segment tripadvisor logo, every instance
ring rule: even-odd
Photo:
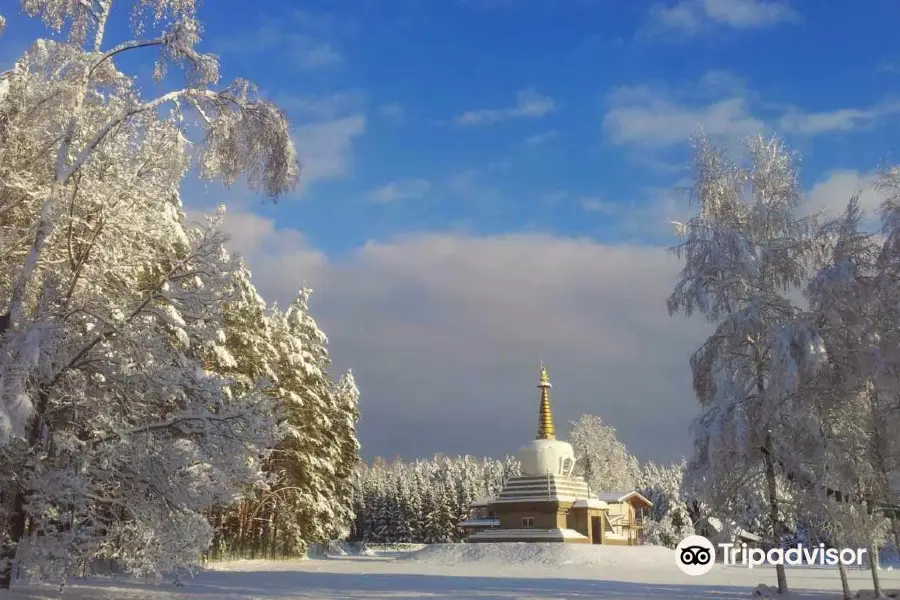
[[[787,565],[791,566],[808,565],[833,566],[839,564],[861,566],[867,550],[847,548],[826,548],[824,544],[808,547],[801,544],[789,549],[773,548],[767,552],[759,548],[748,548],[746,544],[719,543],[719,547],[723,564],[727,566],[745,566],[750,569],[765,565]],[[715,564],[715,546],[705,537],[693,535],[683,539],[675,549],[676,564],[683,573],[693,576],[707,574]]]
[[[685,537],[678,545],[675,550],[676,565],[683,573],[693,576],[704,575],[711,570],[715,562],[715,549],[712,543],[705,537],[696,535]]]

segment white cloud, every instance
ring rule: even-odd
[[[404,106],[397,102],[393,102],[381,106],[379,110],[381,117],[394,123],[401,123],[406,120],[407,112]]]
[[[564,189],[560,189],[545,193],[541,195],[541,201],[545,204],[553,205],[557,204],[563,200],[568,197],[568,191]]]
[[[364,96],[363,92],[356,90],[337,92],[323,96],[315,96],[306,94],[278,93],[273,96],[273,101],[287,112],[294,113],[317,120],[329,120],[360,110],[364,102]]]
[[[600,244],[589,240],[537,235],[474,236],[423,234],[367,244],[340,258],[329,260],[310,247],[299,232],[274,228],[273,221],[249,214],[229,214],[226,227],[236,235],[232,244],[246,254],[256,283],[265,298],[285,303],[302,284],[313,286],[312,312],[329,336],[336,370],[352,366],[362,389],[361,437],[365,455],[422,456],[436,452],[504,455],[532,437],[537,418],[535,382],[538,359],[547,361],[554,383],[554,412],[561,432],[583,412],[598,414],[615,426],[628,445],[643,457],[669,461],[689,451],[688,423],[697,411],[690,387],[688,357],[706,332],[706,324],[667,316],[664,303],[680,265],[661,248]]]
[[[344,63],[344,56],[331,42],[299,31],[294,27],[281,23],[267,22],[254,29],[248,29],[240,34],[221,39],[218,45],[222,48],[222,52],[253,54],[270,53],[278,57],[281,64],[289,68],[304,70],[315,70]]]
[[[512,119],[525,118],[539,118],[545,116],[556,108],[556,104],[552,98],[542,95],[531,89],[518,91],[516,104],[510,107],[497,109],[481,109],[471,110],[463,113],[456,118],[456,123],[463,125],[490,124]]]
[[[774,109],[760,100],[758,94],[748,89],[742,79],[727,71],[709,71],[696,82],[683,82],[674,86],[654,83],[624,86],[613,89],[606,97],[607,110],[603,120],[604,132],[613,144],[664,147],[682,143],[701,131],[713,137],[738,137],[762,132],[767,125],[775,132],[782,135],[811,136],[859,130],[873,125],[879,121],[900,114],[900,101],[884,101],[865,108],[850,108],[816,112],[808,112],[795,107]],[[760,117],[756,109],[765,109]],[[640,159],[646,161],[649,157],[643,154]]]
[[[642,33],[655,37],[671,35],[682,38],[693,37],[717,27],[728,27],[734,29],[755,29],[773,26],[779,23],[797,21],[799,17],[798,13],[786,2],[770,0],[683,0],[673,3],[658,3],[652,6],[649,15],[649,20]]]
[[[391,203],[400,200],[423,197],[431,188],[430,182],[424,179],[414,179],[405,181],[392,182],[380,188],[371,191],[369,196],[372,201],[379,203]]]
[[[509,172],[511,165],[511,160],[498,160],[496,161],[492,161],[487,164],[486,169],[488,172],[495,173],[505,173]]]
[[[344,60],[343,54],[331,44],[302,34],[289,34],[285,36],[286,50],[290,64],[305,70],[312,70],[341,64]]]
[[[345,174],[352,167],[352,142],[365,132],[366,120],[363,115],[357,114],[329,121],[302,126],[295,130],[294,137],[302,165],[301,180],[302,185],[308,185],[316,180],[339,177]]]
[[[879,119],[900,113],[900,102],[886,102],[867,108],[860,109],[853,108],[811,113],[793,109],[781,116],[778,122],[779,130],[788,133],[794,133],[808,135],[813,135],[831,132],[856,130],[870,125]]]
[[[352,18],[348,18],[346,14],[334,14],[322,12],[314,12],[294,7],[290,12],[290,17],[293,22],[290,27],[330,37],[343,37],[357,32],[360,25],[358,21]]]
[[[821,211],[828,217],[838,216],[846,207],[848,202],[853,195],[859,193],[859,205],[866,213],[866,219],[864,224],[868,230],[875,230],[878,226],[878,219],[877,210],[881,204],[888,196],[885,192],[873,189],[873,185],[876,179],[876,172],[864,173],[854,170],[836,170],[827,174],[825,178],[814,185],[809,191],[803,208],[810,213]]]
[[[525,145],[535,147],[545,145],[559,137],[559,133],[554,130],[551,130],[532,135],[525,138],[524,143]]]
[[[230,238],[227,247],[242,256],[251,268],[253,281],[269,302],[276,301],[283,305],[293,299],[299,288],[321,281],[328,262],[324,254],[308,246],[304,235],[296,229],[280,229],[276,227],[274,221],[245,210],[228,208],[221,228]],[[200,222],[204,214],[210,214],[213,210],[187,209],[186,213],[189,220]]]
[[[736,28],[756,28],[769,26],[788,21],[796,21],[799,16],[796,12],[787,2],[768,0],[701,0],[702,9],[706,17],[716,22]]]
[[[481,206],[487,205],[502,200],[503,194],[499,187],[486,181],[485,173],[476,169],[468,169],[452,174],[448,179],[446,184],[449,191],[457,197],[466,201],[474,202]],[[489,168],[488,172],[496,171]]]
[[[615,205],[600,198],[594,197],[584,197],[579,199],[578,204],[584,211],[610,215],[617,211]]]
[[[739,136],[759,132],[763,124],[752,115],[747,102],[743,97],[726,97],[707,104],[683,103],[671,98],[667,91],[649,86],[627,86],[618,88],[608,95],[607,101],[608,109],[603,120],[603,130],[612,143],[620,145],[631,144],[662,147],[684,142],[701,130],[711,136]]]

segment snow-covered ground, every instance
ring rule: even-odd
[[[72,583],[62,597],[77,600],[251,600],[334,599],[373,600],[394,598],[439,600],[443,599],[510,600],[579,599],[630,600],[663,598],[677,600],[726,600],[749,597],[758,583],[774,584],[774,570],[716,566],[709,574],[695,578],[682,574],[675,565],[672,551],[660,548],[621,548],[598,546],[567,546],[548,544],[436,545],[420,549],[370,549],[367,554],[294,561],[239,561],[215,565],[178,588],[171,585],[155,586],[123,581]],[[840,587],[835,568],[789,568],[789,581],[799,598],[837,598]],[[60,597],[54,588],[24,585],[11,592],[0,592],[0,600],[47,600]],[[850,576],[854,591],[871,587],[868,571],[852,570]],[[900,588],[900,571],[881,571],[883,586],[890,589]]]

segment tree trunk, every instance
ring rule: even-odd
[[[772,454],[772,445],[771,432],[767,432],[765,439],[765,450],[763,458],[765,467],[765,472],[769,505],[769,516],[773,547],[781,547],[781,529],[779,519],[779,514],[777,496],[777,483],[775,475],[774,462]],[[788,588],[785,569],[783,564],[778,564],[776,567],[778,590],[780,594],[787,594]]]
[[[870,569],[872,576],[874,591],[875,598],[884,598],[885,596],[880,584],[880,579],[878,571],[878,549],[873,543],[869,549],[869,557]]]
[[[848,577],[846,567],[842,561],[838,561],[838,565],[840,578],[842,586],[843,600],[852,600],[852,592],[849,585]]]
[[[21,486],[17,486],[7,520],[7,530],[8,542],[0,547],[0,589],[9,589],[13,579],[13,563],[16,557],[18,544],[25,535],[27,522],[27,515],[25,509],[25,499],[26,491]],[[48,400],[46,391],[38,390],[38,402],[31,420],[28,438],[28,447],[35,450],[41,442],[43,431],[43,415],[46,410]]]
[[[8,543],[0,545],[0,589],[10,589],[13,578],[13,572],[18,544],[25,532],[26,518],[24,507],[24,493],[22,489],[17,489],[14,496],[7,524]]]
[[[895,513],[891,519],[892,530],[894,538],[895,553],[900,557],[900,517]]]

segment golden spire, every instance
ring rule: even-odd
[[[552,387],[547,369],[541,361],[541,369],[540,382],[538,386],[541,390],[541,395],[539,415],[539,425],[537,439],[544,439],[551,440],[555,439],[555,432],[549,400],[549,388]]]

